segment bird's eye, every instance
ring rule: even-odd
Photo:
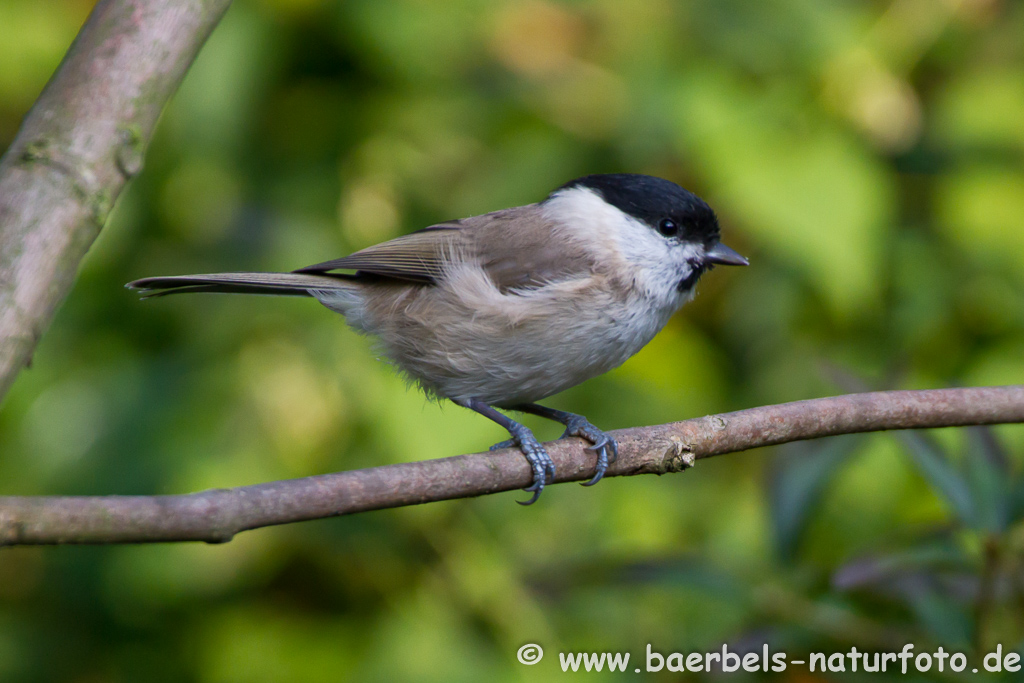
[[[658,229],[661,234],[667,237],[677,236],[679,231],[677,223],[670,219],[666,218],[661,220],[658,226]]]

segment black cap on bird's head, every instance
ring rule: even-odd
[[[596,192],[609,204],[650,226],[665,237],[674,237],[686,242],[702,243],[706,249],[706,260],[710,263],[726,265],[748,265],[746,259],[720,242],[720,230],[716,214],[702,199],[673,182],[657,177],[640,174],[593,174],[574,179],[555,190],[552,195],[567,189],[584,188]]]

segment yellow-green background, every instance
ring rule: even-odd
[[[593,172],[644,172],[672,178],[705,198],[718,211],[726,242],[752,259],[747,269],[719,269],[704,278],[698,298],[624,367],[548,401],[611,429],[837,393],[856,386],[916,388],[1024,382],[1024,5],[1010,0],[766,1],[236,0],[162,118],[143,173],[131,185],[85,261],[75,288],[0,410],[0,494],[176,493],[477,451],[506,436],[493,424],[454,406],[429,404],[377,360],[373,346],[312,300],[202,295],[140,302],[122,284],[142,276],[225,270],[286,270],[319,262],[437,221],[535,201],[569,178]],[[916,464],[927,458],[888,434],[811,447],[725,456],[678,475],[606,480],[596,487],[556,486],[526,510],[512,493],[247,532],[228,544],[0,550],[0,681],[401,681],[556,680],[558,651],[573,650],[684,651],[761,645],[798,654],[906,641],[961,650],[1024,642],[1024,527],[965,521]],[[0,0],[0,149],[6,145],[91,8],[89,0]],[[985,504],[997,489],[1024,512],[1024,431],[1009,426],[995,431],[1010,460],[1003,468],[964,475]],[[972,459],[998,462],[999,449],[953,431],[933,435],[958,472]],[[977,589],[986,548],[995,546],[999,579],[978,631]],[[806,472],[822,495],[783,520]],[[515,662],[516,649],[527,641],[543,644],[548,657],[529,669]],[[842,578],[873,561],[890,571],[851,587]],[[543,438],[557,437],[557,428],[527,419]]]

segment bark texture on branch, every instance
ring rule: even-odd
[[[186,541],[226,542],[240,531],[272,525],[519,489],[531,483],[531,470],[518,450],[506,450],[387,466],[235,488],[168,496],[0,497],[0,545],[76,543],[124,543]],[[606,477],[679,472],[701,458],[770,445],[842,434],[887,430],[1024,422],[1024,386],[1018,386],[862,393],[768,406],[662,425],[615,431],[620,447],[620,458],[610,467]],[[559,482],[586,480],[593,475],[594,455],[584,451],[584,441],[574,438],[546,444],[557,467]]]
[[[142,169],[144,154],[161,111],[177,88],[195,56],[230,4],[230,0],[100,0],[0,161],[0,400],[22,368],[29,364],[35,345],[73,284],[80,261],[100,231],[116,199],[128,180]]]

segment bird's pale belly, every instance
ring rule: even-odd
[[[428,393],[444,398],[461,399],[475,398],[498,407],[538,401],[617,367],[647,344],[664,325],[671,312],[639,309],[629,304],[598,299],[594,308],[556,311],[551,315],[532,315],[514,323],[486,319],[479,311],[464,318],[465,324],[432,325],[427,319],[409,326],[410,336],[406,339],[382,336],[392,361],[406,374],[417,381]]]

